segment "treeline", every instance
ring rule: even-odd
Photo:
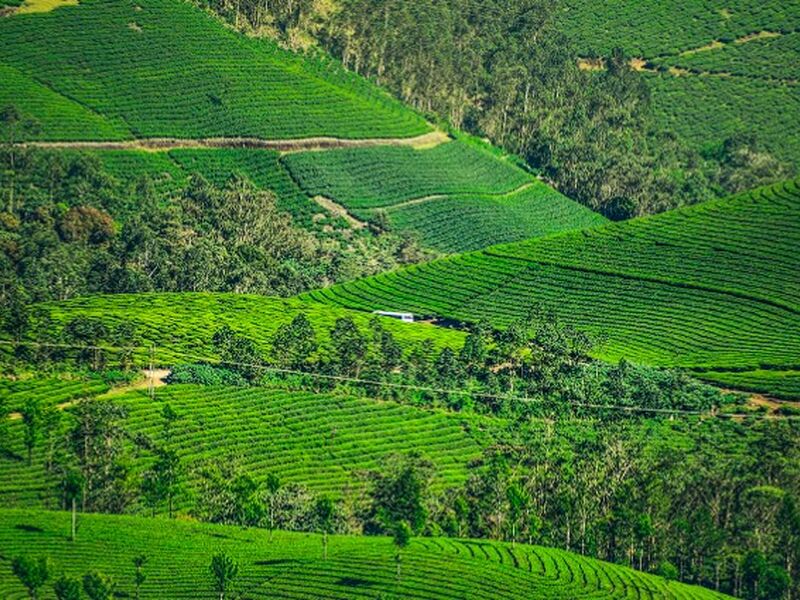
[[[286,296],[419,260],[424,256],[411,240],[391,234],[358,234],[351,239],[315,235],[293,223],[290,215],[279,210],[274,195],[235,175],[223,186],[215,186],[198,175],[176,193],[159,193],[147,175],[134,181],[120,181],[106,172],[95,155],[39,151],[0,145],[0,301],[3,306],[69,298],[90,293],[165,291],[223,291]]]
[[[506,416],[585,415],[614,419],[651,411],[710,412],[734,408],[739,398],[697,381],[684,371],[635,365],[623,359],[615,365],[595,360],[589,355],[601,341],[561,322],[553,313],[537,305],[503,331],[481,322],[471,328],[461,348],[436,348],[430,339],[402,346],[376,316],[362,329],[351,318],[340,318],[326,331],[319,331],[303,312],[277,329],[266,349],[225,325],[214,334],[210,345],[217,360],[196,365],[191,359],[172,368],[171,382],[216,385],[275,385],[318,392],[333,390],[422,406]],[[6,358],[42,370],[65,365],[99,371],[111,369],[125,371],[147,359],[145,336],[128,321],[111,325],[95,317],[77,317],[57,326],[46,313],[15,304],[0,312],[0,330],[12,339],[35,340],[43,346],[20,344]]]
[[[785,178],[792,170],[761,150],[754,136],[737,136],[701,154],[687,149],[672,133],[656,130],[648,85],[621,50],[604,57],[607,68],[599,73],[579,70],[577,50],[556,23],[557,0],[421,0],[410,3],[399,0],[337,0],[333,3],[314,0],[196,0],[200,5],[212,9],[242,29],[267,33],[297,48],[314,42],[341,60],[345,67],[372,79],[410,105],[432,117],[487,139],[526,159],[569,196],[615,219],[662,211],[680,205],[726,195]]]

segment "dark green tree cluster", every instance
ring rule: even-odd
[[[159,192],[149,175],[133,180],[120,180],[107,172],[96,155],[31,149],[0,142],[0,304],[3,332],[17,340],[24,335],[31,316],[24,309],[33,302],[66,299],[83,294],[158,291],[213,291],[289,295],[424,258],[421,252],[409,249],[409,241],[388,233],[375,236],[365,232],[354,239],[317,235],[293,223],[291,216],[279,209],[275,196],[235,174],[223,186],[215,186],[195,175],[183,189]]]
[[[581,405],[590,405],[589,414],[597,414],[596,406],[675,410],[711,410],[733,400],[714,388],[701,384],[680,371],[637,366],[621,360],[616,366],[592,360],[589,355],[597,341],[559,321],[552,313],[537,307],[502,331],[481,323],[473,326],[460,350],[445,348],[437,351],[430,340],[403,349],[379,318],[373,318],[365,329],[349,318],[339,318],[330,329],[325,344],[307,317],[301,313],[274,333],[269,356],[262,356],[249,339],[224,326],[214,336],[215,345],[222,358],[223,370],[207,365],[180,367],[181,381],[199,383],[239,377],[246,382],[281,382],[320,391],[338,388],[387,399],[460,410],[509,415],[582,414]],[[605,416],[612,419],[616,413],[610,411]]]

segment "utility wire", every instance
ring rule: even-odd
[[[366,379],[354,377],[311,372],[272,366],[259,363],[228,361],[208,356],[196,355],[182,351],[174,351],[168,346],[99,346],[21,341],[0,340],[0,345],[86,350],[127,351],[141,350],[157,356],[156,350],[166,350],[171,357],[191,361],[201,361],[223,366],[249,368],[278,374],[295,375],[323,380],[366,385],[438,394],[457,395],[493,400],[519,402],[530,404],[546,404],[555,402],[544,398],[503,394],[496,394],[460,389],[443,388]],[[661,408],[612,404],[602,404],[582,402],[568,402],[569,407],[596,410],[604,410],[635,414],[656,414],[654,415],[749,420],[800,420],[800,416],[735,413],[723,413],[712,411]]]

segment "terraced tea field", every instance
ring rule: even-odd
[[[6,91],[19,108],[45,120],[37,138],[55,140],[165,137],[188,138],[239,136],[273,139],[324,136],[347,138],[410,137],[430,131],[423,119],[365,81],[324,59],[300,58],[267,41],[240,36],[189,3],[166,0],[123,0],[112,2],[87,0],[47,13],[16,15],[0,20],[0,63],[6,71],[17,70]],[[60,114],[50,110],[51,105],[60,109]],[[44,85],[51,93],[40,93]],[[47,105],[37,109],[45,98]]]
[[[92,397],[109,390],[109,385],[100,379],[94,378],[83,378],[79,376],[49,377],[43,378],[32,376],[24,376],[17,378],[0,377],[0,395],[4,396],[9,402],[9,408],[13,411],[19,410],[29,398],[47,405],[57,405],[83,398]]]
[[[387,219],[392,230],[415,232],[423,245],[447,253],[463,252],[485,248],[492,245],[545,236],[555,233],[603,224],[607,221],[604,217],[567,198],[540,181],[534,181],[514,193],[497,195],[457,195],[421,202],[402,203],[386,210]]]
[[[283,159],[293,176],[311,196],[321,195],[333,199],[358,215],[365,215],[364,210],[388,207],[406,201],[434,195],[475,194],[500,194],[510,192],[531,181],[531,176],[515,165],[467,142],[453,141],[427,150],[387,147],[290,154]]]
[[[73,544],[67,541],[69,514],[53,512],[6,510],[0,512],[0,535],[4,548],[2,564],[20,553],[51,556],[56,572],[79,576],[90,570],[98,570],[115,578],[119,592],[133,597],[133,557],[144,553],[148,558],[141,594],[142,599],[169,598],[176,600],[214,597],[208,566],[212,555],[223,550],[238,562],[241,571],[233,586],[233,593],[251,598],[273,598],[342,599],[388,597],[404,598],[501,599],[538,598],[550,600],[640,598],[655,600],[707,600],[727,598],[708,590],[673,582],[618,566],[562,551],[532,546],[480,541],[427,538],[414,538],[403,554],[401,580],[395,578],[394,549],[389,538],[330,536],[328,561],[322,560],[320,535],[277,532],[271,542],[267,531],[182,522],[116,516],[82,515],[79,536]],[[27,594],[5,566],[0,571],[0,595],[11,600],[24,599]],[[49,591],[41,598],[52,599]]]
[[[800,191],[795,180],[728,199],[715,201],[653,217],[469,253],[309,293],[308,298],[357,309],[400,310],[470,322],[487,319],[501,326],[524,314],[534,304],[541,303],[556,312],[565,322],[606,338],[596,352],[599,357],[614,361],[623,357],[646,364],[691,367],[792,369],[800,361],[800,280],[794,258],[800,239]]]
[[[755,371],[733,372],[724,372],[710,371],[697,374],[699,378],[717,385],[737,390],[755,392],[768,392],[772,397],[784,400],[800,400],[800,371],[779,371],[757,370]]]
[[[800,51],[800,7],[792,2],[744,0],[685,0],[671,4],[648,0],[635,3],[615,2],[597,3],[584,0],[569,0],[564,3],[559,18],[562,28],[575,42],[583,56],[608,55],[614,47],[622,47],[628,56],[643,59],[654,72],[644,74],[653,92],[653,102],[660,128],[675,132],[697,149],[717,144],[735,133],[754,133],[770,152],[790,163],[800,164],[800,140],[791,133],[800,116],[800,85],[797,68]]]
[[[88,317],[100,320],[110,329],[124,322],[133,325],[139,338],[136,345],[142,347],[156,346],[156,360],[163,364],[192,361],[188,357],[215,359],[215,355],[211,342],[214,332],[225,325],[252,340],[262,352],[269,353],[272,336],[280,326],[289,322],[301,312],[307,316],[315,328],[322,353],[329,345],[328,331],[339,317],[351,317],[364,331],[373,315],[342,309],[331,310],[330,306],[307,301],[235,294],[195,293],[151,293],[147,294],[122,294],[79,297],[68,301],[37,305],[48,314],[58,328],[76,317]],[[405,347],[430,339],[436,348],[450,347],[461,348],[465,334],[459,331],[441,328],[425,323],[403,323],[398,320],[380,317],[382,325]],[[143,349],[137,352],[140,360],[146,357],[147,353]]]
[[[181,190],[187,185],[190,175],[199,174],[216,186],[223,186],[233,174],[243,175],[258,187],[272,191],[276,197],[278,208],[292,215],[297,223],[307,227],[318,226],[322,223],[316,216],[323,212],[293,181],[279,161],[280,153],[267,150],[224,148],[220,149],[183,149],[164,152],[152,152],[137,150],[95,150],[83,152],[99,159],[104,169],[115,178],[132,185],[146,175],[160,193],[168,196]],[[75,153],[74,149],[62,152]]]
[[[384,212],[391,230],[413,232],[425,246],[447,253],[479,249],[495,244],[520,240],[570,229],[577,229],[606,222],[603,217],[570,200],[513,164],[468,141],[457,140],[428,150],[385,147],[290,154],[282,159],[294,178],[309,195],[330,198],[361,220],[373,219],[379,212]]]
[[[163,436],[161,411],[166,401],[179,414],[171,444],[188,470],[189,490],[194,491],[198,483],[193,471],[206,463],[234,463],[260,483],[270,473],[278,474],[283,482],[301,484],[316,492],[326,492],[339,497],[347,485],[359,490],[364,484],[357,473],[379,468],[391,454],[419,451],[433,461],[437,473],[434,485],[436,489],[459,485],[467,479],[467,462],[478,457],[490,438],[481,431],[491,426],[491,422],[479,417],[416,408],[406,405],[327,394],[295,393],[261,388],[211,387],[184,385],[170,385],[159,389],[154,403],[144,389],[114,396],[114,401],[128,411],[125,428],[132,438],[142,433],[159,444]],[[40,440],[32,468],[24,461],[0,460],[0,506],[51,506],[58,501],[52,493],[56,482],[44,470],[45,442]],[[9,437],[11,454],[24,455],[21,422],[12,422]],[[133,464],[135,472],[148,467],[148,459],[140,456]],[[185,510],[192,506],[190,498],[184,494],[175,504]]]

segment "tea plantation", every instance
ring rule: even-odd
[[[603,217],[569,199],[533,177],[508,160],[498,156],[468,140],[458,140],[425,150],[385,147],[290,154],[281,160],[307,193],[331,198],[359,218],[369,220],[383,213],[391,230],[414,233],[424,246],[444,252],[459,252],[605,223]]]
[[[16,76],[5,82],[6,94],[23,110],[44,121],[36,138],[54,140],[165,137],[186,138],[240,136],[277,139],[328,136],[345,138],[410,137],[430,130],[423,119],[363,80],[322,59],[301,59],[269,42],[238,35],[190,3],[167,0],[126,0],[111,2],[87,0],[78,5],[38,14],[21,14],[0,20],[0,65]],[[40,93],[43,86],[50,92]]]
[[[714,201],[659,216],[470,253],[310,293],[307,297],[351,308],[401,310],[471,322],[486,319],[500,325],[508,324],[538,303],[554,311],[564,321],[602,337],[596,355],[614,361],[622,357],[648,364],[693,367],[790,369],[800,363],[800,281],[793,256],[800,240],[800,190],[795,180],[724,200]]]
[[[677,3],[666,3],[649,0],[642,2],[589,2],[585,0],[564,1],[559,18],[562,30],[572,38],[583,56],[606,55],[615,47],[621,47],[628,56],[644,59],[654,72],[645,74],[651,89],[659,127],[672,131],[698,149],[716,145],[732,134],[747,132],[757,133],[760,142],[775,155],[795,165],[800,161],[800,146],[796,135],[789,134],[800,116],[800,88],[797,71],[800,48],[800,7],[794,2],[742,0],[724,1],[687,0]]]
[[[0,514],[0,538],[4,539],[3,557],[0,561],[0,595],[11,600],[26,598],[26,592],[6,567],[10,557],[25,553],[34,556],[49,556],[56,572],[77,576],[96,569],[116,579],[118,594],[134,597],[133,558],[142,553],[149,558],[144,569],[147,578],[141,589],[141,599],[171,598],[176,600],[214,597],[208,565],[214,553],[224,551],[239,564],[239,574],[233,585],[233,597],[330,599],[387,597],[394,598],[510,599],[535,598],[555,600],[635,598],[697,600],[723,599],[727,596],[563,551],[532,546],[483,541],[415,537],[403,552],[401,579],[395,577],[395,551],[390,538],[331,536],[328,559],[323,561],[320,535],[277,532],[271,542],[267,531],[184,522],[101,515],[81,515],[79,536],[73,544],[68,541],[69,514],[26,510],[3,510]],[[41,598],[54,598],[49,588]]]
[[[489,438],[481,430],[492,426],[492,421],[473,416],[421,409],[405,405],[336,395],[281,391],[264,388],[210,387],[189,385],[171,385],[157,390],[155,403],[150,399],[146,389],[115,395],[114,402],[127,410],[126,426],[132,440],[144,434],[156,443],[161,443],[163,434],[161,412],[165,402],[179,415],[171,443],[188,469],[190,479],[188,492],[177,500],[177,508],[190,509],[197,484],[196,470],[205,464],[222,463],[235,464],[260,483],[271,473],[278,474],[283,482],[304,485],[313,491],[341,495],[345,487],[360,488],[365,484],[357,475],[369,469],[379,469],[388,456],[416,450],[430,458],[438,472],[434,486],[438,489],[462,484],[466,479],[468,461],[478,457]],[[43,506],[57,508],[52,490],[57,483],[44,469],[46,443],[42,440],[34,453],[34,465],[30,468],[25,461],[0,460],[0,503],[4,506]],[[24,455],[21,421],[11,423],[9,450]],[[139,457],[135,464],[138,471],[148,467],[149,458]]]
[[[123,323],[132,324],[136,333],[129,345],[138,347],[137,357],[149,357],[145,348],[155,345],[157,361],[161,364],[216,358],[211,342],[215,331],[226,325],[252,340],[261,352],[269,352],[272,337],[277,329],[301,313],[307,316],[315,329],[323,352],[329,343],[328,332],[338,318],[350,317],[364,330],[372,316],[344,309],[331,310],[330,306],[314,302],[237,294],[193,293],[139,293],[79,297],[69,301],[40,304],[39,308],[51,319],[56,331],[76,317],[87,317],[101,320],[109,329]],[[424,323],[407,324],[394,319],[380,317],[382,325],[393,334],[400,344],[407,346],[430,339],[436,348],[450,347],[457,348],[463,344],[465,333]]]

